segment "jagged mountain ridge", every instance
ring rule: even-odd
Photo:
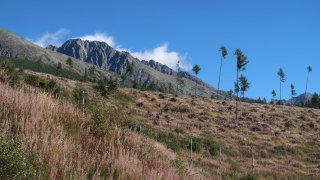
[[[74,61],[72,71],[80,74],[84,74],[86,68],[90,68],[89,64],[79,61],[72,57],[40,47],[17,35],[4,29],[0,28],[0,56],[11,58],[21,59],[26,60],[33,61],[37,61],[40,59],[46,64],[54,66],[58,66],[56,65],[61,62],[62,68],[68,69],[68,64],[67,66],[66,61],[69,57]],[[97,68],[96,75],[97,77],[104,76],[108,76],[110,72],[103,71]]]
[[[86,69],[88,70],[93,64],[97,66],[96,69],[95,76],[98,78],[114,76],[121,77],[127,85],[127,87],[131,87],[135,84],[137,84],[141,87],[151,87],[155,90],[167,92],[174,92],[176,88],[176,72],[165,65],[158,63],[153,60],[147,61],[141,61],[138,59],[133,57],[130,53],[117,51],[105,43],[96,41],[93,42],[76,39],[69,40],[60,47],[48,46],[50,47],[44,48],[40,47],[17,35],[4,29],[0,28],[0,56],[33,61],[37,61],[40,59],[46,64],[57,67],[58,63],[62,63],[62,68],[66,69],[70,68],[66,62],[69,57],[73,60],[74,64],[71,70],[79,74],[84,74]],[[185,86],[182,90],[184,95],[194,95],[194,90],[195,82],[198,82],[197,95],[205,97],[209,97],[217,92],[216,89],[197,78],[186,72],[182,72],[185,82]],[[132,65],[132,72],[127,73],[128,65]],[[221,96],[226,95],[222,91]]]
[[[113,72],[121,76],[131,80],[145,87],[156,86],[157,89],[161,89],[170,92],[174,91],[177,72],[167,66],[153,60],[145,61],[147,60],[140,60],[134,57],[128,52],[116,50],[104,42],[83,40],[79,39],[69,39],[60,47],[48,46],[46,49],[58,52],[97,66],[104,70]],[[182,74],[185,79],[186,85],[183,89],[184,94],[192,95],[193,91],[194,83],[198,82],[200,86],[199,90],[201,93],[200,95],[208,97],[216,93],[216,89],[214,88],[187,72],[182,72]],[[130,64],[132,67],[132,72],[128,74],[127,69]]]

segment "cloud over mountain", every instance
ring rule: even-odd
[[[162,64],[164,64],[173,69],[176,69],[176,65],[179,60],[180,62],[180,66],[182,70],[191,70],[192,66],[186,53],[182,54],[176,51],[170,50],[168,43],[164,43],[151,49],[147,49],[142,51],[134,51],[130,49],[124,48],[119,44],[117,44],[114,37],[109,35],[104,32],[97,32],[93,34],[87,34],[82,36],[71,38],[74,39],[79,39],[93,41],[97,41],[104,42],[116,49],[122,51],[127,51],[131,53],[135,57],[141,60],[150,60],[152,59]],[[55,46],[61,46],[65,37],[69,32],[67,29],[62,28],[57,31],[52,33],[46,33],[34,40],[28,38],[28,40],[32,41],[33,43],[38,45],[42,47],[45,47],[51,44]]]
[[[97,41],[104,42],[113,47],[117,46],[116,45],[116,44],[113,37],[112,36],[108,36],[106,33],[96,32],[95,34],[83,35],[85,36],[77,37],[78,38],[84,40],[93,41]]]
[[[148,60],[152,59],[163,64],[165,64],[169,67],[173,69],[176,69],[176,65],[179,60],[180,62],[180,67],[184,70],[190,70],[192,66],[191,65],[188,61],[187,59],[187,55],[183,55],[175,51],[170,51],[168,48],[168,43],[163,43],[163,44],[159,46],[152,49],[147,50],[138,52],[131,52],[132,55],[142,60]]]
[[[37,45],[42,46],[40,47],[45,47],[51,44],[51,45],[58,46],[59,46],[64,42],[62,41],[66,34],[67,35],[69,32],[69,30],[62,28],[61,28],[55,32],[51,33],[48,32],[42,35],[34,40],[27,38],[30,41]]]

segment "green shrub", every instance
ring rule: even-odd
[[[47,92],[54,94],[55,96],[62,97],[67,97],[69,96],[68,92],[59,85],[55,80],[51,79],[49,80],[38,76],[32,75],[25,75],[25,82],[30,85],[34,87],[40,88],[41,89]]]
[[[217,156],[219,152],[219,145],[217,144],[211,144],[209,147],[209,152],[211,156]]]
[[[95,85],[95,89],[99,92],[101,96],[106,97],[108,93],[108,91],[106,86],[101,80],[96,87]]]
[[[179,134],[183,134],[184,132],[184,130],[182,128],[176,127],[174,131]]]
[[[31,154],[23,150],[21,146],[21,143],[18,138],[11,135],[7,135],[3,137],[0,137],[0,179],[35,179],[36,177],[36,170],[33,165],[34,161],[32,158]]]
[[[178,156],[177,155],[176,160],[175,158],[172,162],[175,167],[179,170],[179,174],[184,174],[186,171],[186,165],[185,161]]]
[[[22,70],[17,71],[14,64],[12,63],[8,60],[4,60],[1,64],[0,66],[5,72],[8,77],[5,79],[0,79],[4,82],[8,82],[11,87],[16,88],[21,86],[24,78],[24,74]]]
[[[272,149],[272,153],[276,154],[277,155],[292,155],[296,154],[296,150],[292,148],[282,146],[282,145],[278,146],[275,146],[273,150]]]
[[[257,180],[258,178],[256,175],[252,174],[247,174],[249,175],[245,175],[245,176],[240,179],[242,180]]]
[[[86,89],[80,86],[79,87],[75,89],[73,93],[73,97],[77,105],[82,106],[83,98],[84,100],[85,105],[88,105],[89,101],[88,93]]]
[[[95,88],[102,96],[107,97],[107,96],[116,92],[117,92],[117,90],[119,86],[118,82],[116,78],[109,78],[111,79],[104,78],[104,79],[99,81],[97,86],[95,86]]]
[[[194,138],[193,137],[192,144],[192,151],[195,152],[199,153],[200,152],[202,143],[200,139]],[[190,149],[190,145],[191,145],[189,142],[188,149]]]
[[[94,121],[91,129],[91,133],[97,138],[101,138],[105,137],[110,138],[114,131],[114,127],[117,127],[121,125],[121,122],[126,121],[126,116],[125,116],[116,109],[115,108],[111,108],[105,109],[105,107],[96,104],[92,112],[93,115],[92,118]]]
[[[210,138],[203,140],[202,145],[203,143],[203,145],[209,152],[211,156],[217,156],[219,151],[219,144],[212,139],[213,138]]]

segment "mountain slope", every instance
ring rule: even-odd
[[[37,61],[41,59],[44,63],[56,67],[60,62],[63,69],[69,69],[81,75],[85,75],[85,70],[90,68],[93,64],[97,66],[95,74],[96,77],[100,78],[111,75],[121,77],[125,80],[121,83],[128,87],[136,86],[139,88],[155,90],[173,93],[176,91],[176,72],[167,66],[153,60],[147,61],[142,61],[132,56],[127,52],[121,52],[114,49],[104,42],[92,41],[83,41],[79,39],[72,39],[67,41],[60,47],[49,46],[46,48],[42,48],[10,32],[0,28],[0,56],[20,59],[24,59],[32,61]],[[184,83],[185,81],[185,86],[181,88],[184,95],[193,95],[196,81],[198,84],[198,96],[209,97],[217,92],[216,89],[197,78],[186,72],[182,72]],[[74,61],[74,65],[71,69],[66,62],[69,57]],[[223,91],[220,95],[224,96],[226,95]],[[130,73],[127,69],[131,69]]]
[[[134,58],[130,53],[122,51],[122,52],[116,50],[104,42],[92,41],[84,41],[80,39],[70,39],[64,43],[61,47],[48,46],[47,49],[62,53],[88,63],[96,65],[104,70],[113,72],[121,76],[131,80],[131,81],[149,89],[154,88],[157,90],[161,90],[172,93],[175,91],[176,77],[177,73],[167,66],[152,60],[147,61]],[[210,86],[199,79],[186,72],[182,73],[185,83],[185,87],[182,88],[183,94],[192,95],[194,91],[193,89],[196,81],[199,85],[199,91],[201,96],[210,97],[211,95],[216,93],[216,89]],[[130,65],[132,71],[128,74],[127,70]],[[130,87],[132,83],[126,85]]]
[[[224,101],[205,98],[193,98],[185,96],[176,97],[171,94],[122,88],[105,98],[94,88],[96,84],[79,82],[46,74],[27,72],[55,82],[66,90],[74,100],[55,98],[42,91],[25,91],[31,88],[12,89],[6,84],[0,82],[0,103],[4,105],[0,112],[0,119],[5,123],[0,123],[0,128],[7,133],[20,133],[22,138],[22,144],[24,148],[40,156],[35,158],[34,169],[39,170],[45,169],[58,179],[64,179],[71,176],[77,179],[94,176],[99,179],[221,179],[218,174],[224,179],[318,179],[320,158],[319,129],[319,116],[320,110],[282,106],[239,102],[239,122],[234,121],[235,101]],[[193,138],[193,166],[189,168],[190,149],[189,142],[190,134]],[[85,105],[79,104],[78,93],[83,94],[83,89],[86,93]],[[252,154],[254,154],[254,177],[248,176],[252,171]],[[219,164],[219,148],[221,144],[222,164]],[[13,122],[11,117],[17,117]],[[84,106],[84,115],[81,113]]]
[[[313,94],[309,93],[305,93],[301,94],[298,96],[286,101],[286,103],[289,103],[295,106],[299,105],[303,104],[302,105],[309,101],[312,97]]]
[[[61,62],[62,68],[68,69],[69,67],[66,62],[67,59],[70,58],[73,60],[73,64],[72,71],[76,72],[80,74],[84,74],[86,68],[90,68],[91,65],[77,60],[76,59],[66,55],[42,48],[20,37],[19,36],[8,31],[0,28],[0,56],[8,57],[11,58],[24,59],[32,61],[37,61],[40,59],[45,63],[53,66],[57,66],[57,64]],[[103,71],[97,68],[96,76],[108,75],[108,72]]]

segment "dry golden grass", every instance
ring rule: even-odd
[[[128,101],[115,94],[106,99],[98,95],[91,83],[82,83],[82,87],[86,88],[93,103],[91,108],[100,108],[95,111],[86,107],[86,114],[83,118],[81,109],[68,100],[57,99],[48,94],[36,89],[26,86],[15,90],[5,84],[0,83],[0,122],[1,134],[13,133],[18,134],[21,138],[24,149],[30,150],[36,154],[36,168],[46,171],[38,177],[53,179],[201,179],[219,179],[219,161],[217,155],[211,155],[204,142],[209,139],[213,142],[222,146],[222,178],[227,179],[240,179],[251,173],[251,147],[255,157],[255,177],[261,179],[320,179],[320,110],[258,104],[240,103],[240,114],[238,122],[234,120],[235,102],[199,98],[195,99],[183,96],[174,97],[174,95],[128,89],[119,90],[132,97],[133,101]],[[142,123],[142,129],[172,135],[163,137],[179,140],[184,143],[188,141],[191,133],[194,138],[194,143],[200,143],[200,149],[193,154],[194,163],[192,169],[186,165],[189,159],[189,150],[183,145],[172,150],[167,142],[156,142],[157,138],[145,132],[134,132]],[[60,85],[71,92],[79,86],[79,82],[36,73],[34,74],[56,80]],[[100,119],[113,121],[112,125],[104,122],[96,124],[97,111]],[[128,127],[122,121],[127,118],[133,123],[135,127]],[[109,109],[117,109],[114,111],[106,111]]]
[[[199,98],[195,99],[183,96],[177,97],[173,95],[159,93],[125,89],[124,91],[134,97],[140,104],[127,109],[127,112],[132,114],[136,121],[144,123],[160,131],[174,133],[179,137],[188,138],[190,134],[200,139],[212,138],[216,142],[221,144],[223,149],[223,173],[225,178],[239,178],[244,175],[251,172],[251,148],[253,148],[255,159],[255,173],[262,175],[267,179],[274,179],[278,177],[282,179],[287,179],[307,177],[312,179],[319,179],[320,175],[320,110],[283,106],[268,105],[249,103],[240,103],[239,108],[239,122],[235,121],[235,102],[231,101],[214,100],[206,98]],[[219,165],[218,156],[210,156],[204,149],[195,154],[196,163],[196,167],[201,168],[200,172],[208,179],[213,178],[218,174],[218,169]],[[234,177],[229,176],[236,163],[237,169],[234,174],[240,173]],[[186,148],[182,154],[184,159],[188,159],[188,151]],[[183,133],[175,133],[174,128],[182,129]],[[230,159],[234,163],[230,163]]]
[[[129,130],[125,130],[116,126],[110,128],[111,132],[108,137],[97,138],[92,135],[93,121],[90,113],[82,118],[82,112],[72,104],[63,100],[55,99],[49,94],[43,93],[38,91],[26,92],[22,89],[14,90],[7,85],[0,83],[0,122],[1,134],[11,133],[18,134],[21,138],[23,146],[26,150],[30,150],[36,154],[37,169],[44,169],[45,173],[42,178],[55,179],[85,179],[89,178],[96,179],[179,179],[180,175],[177,171],[171,164],[166,162],[170,159],[159,151],[152,151],[154,142],[139,135]],[[114,119],[121,118],[119,115],[113,113]],[[143,146],[149,146],[150,151],[146,152],[147,148]]]

